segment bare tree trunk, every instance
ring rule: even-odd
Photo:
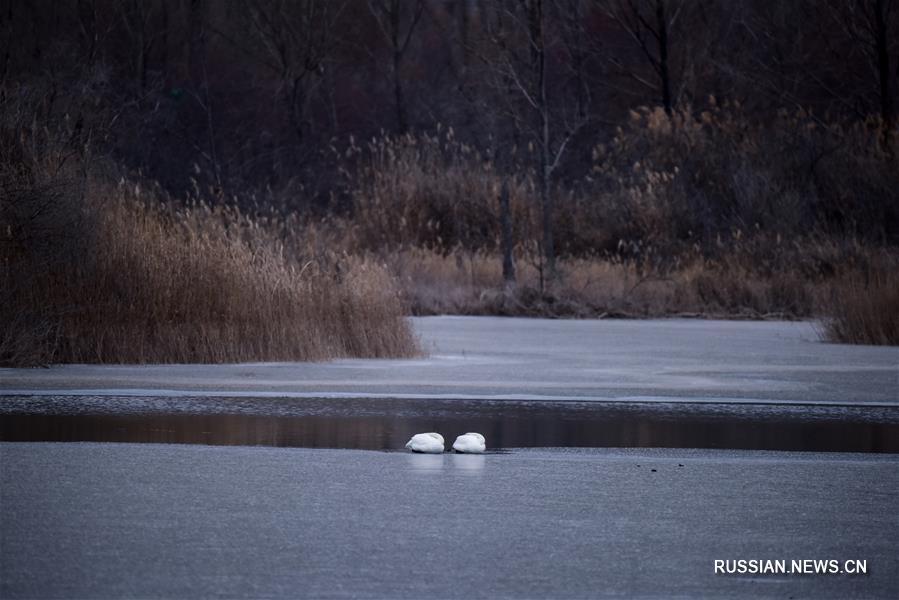
[[[284,88],[285,92],[285,100],[288,110],[289,119],[296,135],[298,143],[302,143],[304,138],[304,126],[305,112],[304,91],[302,77],[293,77],[289,83],[285,82]]]
[[[550,119],[546,85],[546,60],[544,30],[544,13],[542,0],[533,0],[530,15],[530,34],[537,75],[537,110],[539,121],[539,159],[538,172],[542,213],[543,249],[548,277],[553,280],[555,273],[555,257],[553,235],[553,201],[550,187],[551,183],[552,161],[550,145]]]
[[[503,257],[503,278],[507,287],[515,284],[516,278],[515,267],[513,257],[514,242],[512,238],[512,222],[510,209],[509,188],[508,179],[504,179],[500,195],[501,242]]]
[[[642,78],[634,73],[629,73],[634,79],[661,95],[662,105],[666,113],[670,116],[677,101],[673,92],[671,56],[671,31],[686,1],[672,5],[671,0],[620,0],[609,5],[605,12],[632,38],[648,61],[657,82]]]
[[[204,6],[204,0],[188,0],[187,29],[187,68],[186,79],[191,80],[195,80],[201,76],[203,60],[203,54],[205,53]]]
[[[408,128],[404,95],[400,73],[401,57],[401,53],[395,49],[393,56],[393,75],[395,106],[398,132],[402,134],[407,132]]]
[[[142,96],[147,86],[147,58],[148,44],[146,38],[144,11],[143,5],[138,2],[134,4],[134,9],[137,14],[137,24],[135,28],[137,40],[136,72],[139,84],[139,90]]]
[[[471,9],[468,2],[464,0],[459,5],[460,10],[459,33],[459,37],[461,42],[462,62],[463,67],[462,72],[463,78],[466,74],[470,65],[469,46],[470,14]]]
[[[544,107],[541,147],[542,170],[540,180],[540,189],[542,209],[543,242],[546,267],[550,280],[555,277],[555,257],[553,233],[553,197],[551,191],[551,171],[549,147],[549,120]]]
[[[392,52],[392,67],[391,71],[396,115],[397,130],[400,134],[408,131],[408,118],[407,108],[400,69],[413,34],[424,10],[424,0],[416,0],[413,4],[405,0],[369,0],[369,10],[376,20]],[[412,12],[408,17],[408,21],[403,34],[403,6],[411,7]]]
[[[574,71],[577,91],[577,115],[579,120],[583,120],[587,117],[590,94],[590,89],[585,77],[586,53],[584,46],[584,15],[580,8],[580,0],[569,0],[569,4],[565,7],[567,14],[564,21],[564,27],[570,40],[568,45]]]
[[[144,4],[138,0],[121,6],[121,19],[135,52],[134,57],[134,73],[141,96],[147,88],[147,65],[148,55],[152,46],[152,37],[148,37],[147,28],[148,13],[146,13]]]
[[[78,0],[77,6],[77,10],[81,35],[87,48],[86,55],[87,64],[93,64],[96,53],[98,38],[96,23],[96,7],[93,1]],[[9,8],[10,22],[12,9],[11,2]]]
[[[164,1],[161,5],[162,7],[162,33],[160,67],[162,73],[164,84],[167,88],[170,84],[169,53],[169,46],[170,28],[168,3]]]
[[[888,29],[885,0],[876,0],[874,9],[875,43],[880,92],[880,101],[881,115],[884,131],[884,144],[889,146],[893,125],[894,116],[893,97],[891,86]]]
[[[656,15],[658,31],[659,55],[659,68],[662,91],[664,111],[670,116],[672,114],[673,102],[671,90],[669,67],[668,28],[668,24],[665,7],[665,0],[656,0]]]

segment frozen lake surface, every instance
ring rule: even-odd
[[[382,450],[401,449],[414,433],[439,430],[449,442],[467,430],[485,434],[489,448],[524,447],[621,447],[724,448],[777,450],[899,453],[899,409],[885,406],[662,402],[537,401],[444,399],[188,397],[118,396],[8,396],[0,399],[0,441],[89,441],[280,446]]]
[[[448,598],[637,596],[899,598],[899,349],[824,344],[809,323],[690,321],[572,321],[439,317],[413,320],[429,356],[417,360],[225,365],[65,366],[46,369],[0,369],[0,598],[84,597],[273,597]],[[714,560],[866,560],[867,575],[714,574]],[[397,450],[413,432],[437,430],[449,439],[467,430],[483,431],[494,454],[419,456]]]
[[[899,598],[899,521],[895,501],[899,488],[899,457],[892,455],[670,450],[520,450],[481,456],[409,454],[394,452],[137,444],[92,444],[0,443],[1,597],[6,598],[77,597],[226,597],[485,598],[508,597],[736,597]],[[867,561],[868,575],[715,575],[714,559],[861,559]]]
[[[490,447],[687,447],[830,451],[899,452],[899,348],[822,344],[812,323],[675,320],[635,321],[577,321],[466,317],[431,317],[412,320],[429,355],[417,360],[342,360],[325,363],[276,363],[229,365],[64,366],[47,369],[0,369],[0,440],[155,442],[381,449],[401,448],[414,432],[436,430],[449,437],[474,429],[487,435]]]
[[[820,342],[814,325],[804,322],[744,322],[688,320],[554,320],[481,317],[430,317],[412,319],[429,357],[415,360],[343,360],[326,363],[280,363],[233,365],[66,366],[43,369],[0,369],[0,395],[35,394],[146,396],[193,396],[409,398],[413,399],[635,401],[886,405],[899,407],[899,348],[840,345]]]

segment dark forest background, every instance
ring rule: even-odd
[[[46,122],[65,119],[74,140],[90,139],[130,168],[155,179],[175,194],[213,185],[229,192],[266,189],[293,208],[330,201],[338,174],[331,146],[344,149],[350,136],[363,141],[380,135],[434,130],[440,124],[499,164],[514,166],[516,148],[543,144],[545,120],[554,181],[572,181],[588,172],[594,146],[611,138],[633,109],[644,106],[700,111],[712,106],[741,106],[741,117],[764,125],[785,111],[806,111],[813,121],[882,124],[887,138],[894,127],[899,66],[899,21],[892,0],[809,1],[719,0],[349,0],[328,2],[312,0],[8,0],[0,18],[0,76],[5,96],[23,95],[33,102],[33,118]]]
[[[81,199],[119,194],[143,204],[152,195],[161,205],[237,211],[241,218],[266,220],[295,256],[341,270],[334,255],[365,256],[387,266],[413,312],[585,315],[711,314],[804,316],[826,312],[836,281],[890,284],[899,230],[899,163],[896,158],[899,79],[899,2],[890,0],[594,0],[5,0],[0,11],[0,99],[6,196],[51,191]],[[4,219],[27,229],[31,220],[8,204]],[[85,191],[105,181],[106,193]]]

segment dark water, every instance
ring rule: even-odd
[[[29,397],[0,398],[0,441],[88,441],[349,448],[383,450],[400,449],[414,432],[438,431],[450,442],[457,435],[471,430],[486,435],[489,448],[538,447],[657,447],[869,452],[899,453],[899,409],[865,407],[740,405],[728,404],[469,401],[463,400],[226,398]]]

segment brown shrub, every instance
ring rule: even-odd
[[[754,262],[772,271],[791,268],[795,253],[784,251],[792,243],[808,246],[815,238],[856,240],[866,244],[899,244],[899,162],[880,145],[878,128],[864,124],[849,126],[828,124],[805,112],[783,113],[769,122],[755,122],[737,106],[710,106],[701,112],[684,108],[670,117],[660,109],[640,109],[612,138],[594,149],[592,171],[584,180],[554,182],[554,236],[559,255],[584,258],[599,256],[659,262],[690,259],[697,254],[717,261],[739,245],[742,253],[752,252]],[[468,251],[495,251],[500,244],[498,193],[504,179],[509,181],[514,240],[520,249],[540,243],[539,202],[525,149],[504,149],[500,154],[508,159],[503,171],[489,157],[454,139],[450,130],[435,133],[376,138],[363,148],[353,144],[345,157],[355,248],[362,251],[416,246],[450,252],[460,247]]]
[[[877,127],[829,125],[804,112],[782,113],[770,123],[753,123],[738,106],[710,107],[703,112],[679,111],[670,118],[661,110],[641,109],[607,144],[596,148],[593,171],[586,180],[556,187],[555,238],[560,255],[558,276],[547,282],[540,268],[540,231],[533,175],[525,167],[503,176],[491,161],[445,134],[376,138],[364,149],[353,146],[357,169],[350,175],[355,212],[343,227],[349,232],[338,245],[354,253],[376,252],[391,266],[414,313],[499,314],[562,316],[630,315],[651,316],[687,314],[749,318],[808,318],[823,313],[831,282],[868,269],[878,247],[895,247],[899,206],[894,190],[899,183],[896,159],[879,144]],[[510,180],[518,284],[510,287],[501,279],[497,194],[505,176]]]
[[[679,253],[696,245],[707,257],[715,257],[732,240],[760,235],[768,242],[776,238],[793,240],[807,236],[810,232],[877,243],[899,243],[899,161],[880,142],[880,128],[872,124],[843,125],[825,122],[803,111],[792,113],[783,110],[775,119],[763,123],[752,120],[737,106],[710,106],[701,112],[685,108],[668,117],[662,109],[642,109],[632,112],[632,119],[610,141],[595,148],[592,184],[583,189],[595,199],[593,219],[582,218],[586,230],[605,229],[608,240],[637,240],[645,247],[657,247],[664,253]],[[772,243],[758,245],[761,250],[776,249]]]

